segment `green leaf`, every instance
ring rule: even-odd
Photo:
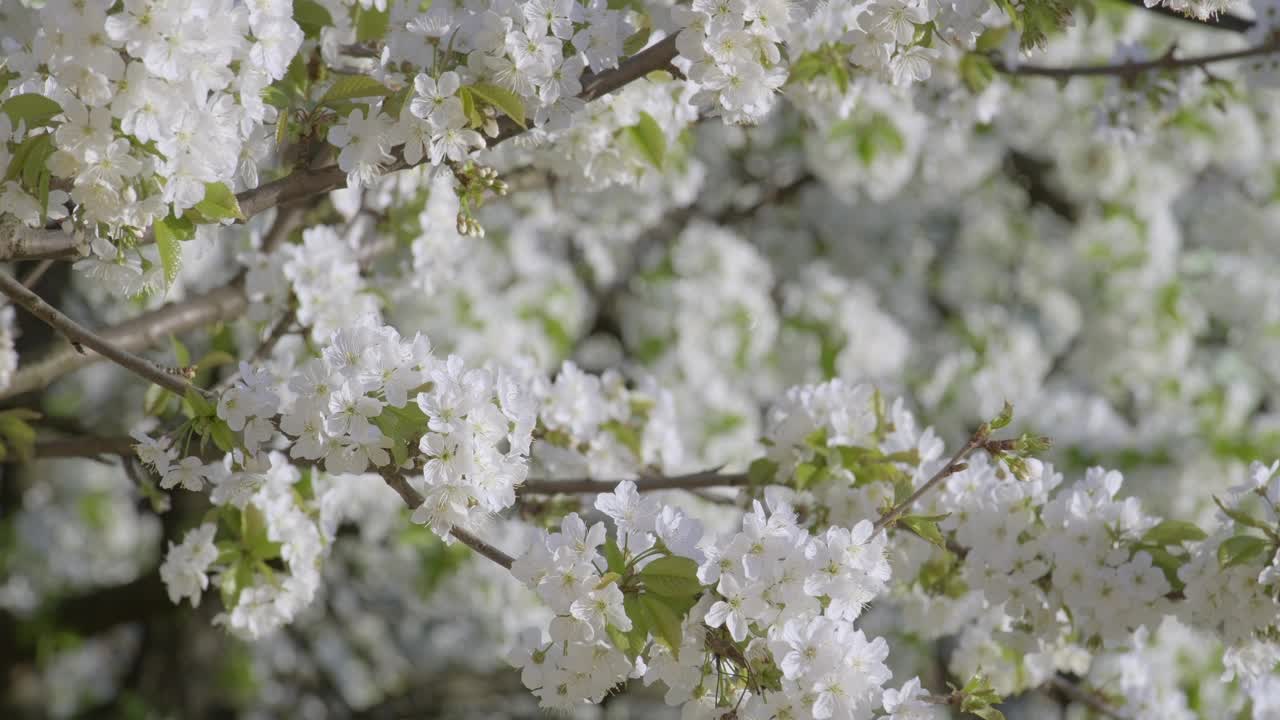
[[[203,356],[196,364],[197,370],[202,371],[208,370],[228,364],[235,364],[238,360],[233,356],[226,352],[218,350],[211,350]]]
[[[399,118],[402,112],[404,104],[412,93],[413,85],[406,85],[406,86],[388,96],[381,106],[381,111],[389,116],[394,120]]]
[[[646,112],[640,111],[638,123],[622,130],[636,145],[643,157],[656,168],[661,169],[666,151],[666,138],[660,126],[654,118]]]
[[[751,486],[757,487],[774,483],[777,474],[778,464],[774,461],[768,458],[758,458],[750,464],[748,471],[748,479]]]
[[[191,209],[185,213],[184,217],[190,216],[192,223],[206,224],[218,222],[225,219],[244,220],[244,216],[239,206],[237,197],[225,183],[206,183],[204,198]]]
[[[389,23],[389,12],[385,10],[379,10],[356,7],[356,38],[358,42],[368,42],[380,39],[386,34]]]
[[[654,634],[657,640],[668,647],[676,658],[683,639],[682,621],[679,615],[657,595],[647,593],[639,595],[639,601],[652,620],[651,630]]]
[[[630,642],[627,634],[610,623],[606,628],[606,633],[616,648],[620,651],[632,656]]]
[[[994,430],[1003,429],[1009,425],[1013,418],[1014,411],[1012,404],[1006,400],[999,415],[988,423],[988,430]]]
[[[965,711],[984,720],[1005,720],[1005,717],[1001,711],[988,705],[969,709]]]
[[[469,127],[478,128],[482,126],[484,121],[483,115],[478,110],[475,103],[475,98],[469,86],[464,86],[459,88],[457,94],[461,101],[464,115],[468,120]]]
[[[1262,530],[1265,532],[1272,532],[1274,529],[1262,521],[1242,511],[1230,508],[1218,498],[1214,496],[1213,500],[1222,512],[1237,523],[1244,526],[1251,527]]]
[[[246,552],[256,560],[267,560],[279,557],[281,547],[280,543],[271,541],[268,536],[268,530],[265,518],[260,510],[254,504],[247,504],[242,511],[243,529],[243,535],[241,541]]]
[[[938,527],[936,517],[930,517],[914,515],[905,515],[898,518],[897,522],[917,535],[940,548],[946,549],[945,539]]]
[[[17,126],[19,122],[24,122],[28,129],[45,125],[55,116],[62,112],[62,108],[58,103],[47,97],[36,93],[25,93],[11,97],[0,104],[0,110],[9,116],[13,125]]]
[[[650,562],[639,572],[639,577],[643,581],[646,591],[666,597],[681,597],[701,594],[703,587],[697,576],[698,564],[689,558],[673,556],[664,556]]]
[[[1207,537],[1206,533],[1193,523],[1175,520],[1164,520],[1143,535],[1143,541],[1160,546],[1177,545],[1189,541],[1200,541]]]
[[[169,222],[169,217],[154,224],[156,242],[164,274],[165,283],[167,288],[176,279],[181,263],[181,250],[180,241]]]
[[[652,616],[640,600],[638,595],[628,593],[624,598],[624,610],[632,624],[632,629],[626,633],[630,656],[634,659],[644,648],[648,636],[653,625]]]
[[[365,76],[354,75],[340,76],[329,88],[320,99],[320,104],[331,106],[338,102],[371,97],[386,97],[392,95],[393,91],[374,78]]]
[[[625,560],[623,555],[615,540],[611,538],[604,543],[603,551],[607,564],[607,570],[611,572],[622,573],[625,568]]]
[[[327,9],[314,0],[293,0],[293,18],[308,39],[318,37],[322,28],[333,25],[332,17]]]
[[[4,439],[0,446],[4,448],[4,456],[8,457],[10,450],[21,461],[26,462],[31,460],[34,456],[34,447],[36,439],[36,432],[26,420],[40,418],[39,413],[33,413],[24,409],[15,409],[8,411],[0,412],[0,435]]]
[[[209,430],[209,434],[215,445],[219,450],[225,453],[230,452],[236,447],[236,438],[234,433],[229,426],[224,420],[215,417],[210,419]]]
[[[484,83],[479,83],[469,86],[473,94],[499,110],[523,129],[527,126],[525,122],[526,112],[523,102],[518,95],[509,90],[496,85]]]
[[[1164,548],[1156,546],[1141,546],[1141,551],[1147,552],[1152,559],[1153,565],[1160,568],[1172,588],[1176,591],[1181,591],[1185,585],[1178,576],[1178,571],[1185,562],[1187,558],[1174,555]]]
[[[623,47],[623,54],[627,56],[633,55],[641,51],[648,43],[652,30],[650,26],[644,26],[625,40]]]
[[[634,428],[616,420],[611,420],[601,424],[600,428],[610,433],[639,460],[643,459],[641,437]]]
[[[796,469],[793,478],[794,485],[797,489],[802,490],[807,489],[810,485],[818,471],[817,466],[811,463],[801,463]]]
[[[175,336],[171,334],[170,337],[171,346],[174,352],[176,366],[181,368],[189,366],[191,361],[189,349]]]
[[[1270,547],[1271,543],[1265,539],[1249,535],[1237,535],[1224,541],[1218,548],[1218,563],[1224,569],[1247,563],[1260,555]]]
[[[978,38],[976,42],[976,50],[980,52],[988,52],[999,49],[1003,44],[1005,40],[1012,28],[1009,26],[987,28]]]
[[[216,416],[216,406],[210,401],[193,389],[188,389],[183,399],[191,410],[192,417],[212,417]]]

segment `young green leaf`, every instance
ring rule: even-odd
[[[659,124],[649,113],[643,111],[639,113],[640,118],[637,124],[624,128],[622,132],[634,142],[643,157],[656,168],[661,168],[664,160],[667,145],[665,136]]]
[[[640,571],[639,575],[647,592],[667,597],[681,597],[700,594],[703,588],[697,577],[697,563],[688,558],[673,556],[666,556],[653,560]]]
[[[35,93],[25,93],[11,97],[0,104],[0,110],[9,116],[13,125],[17,126],[19,122],[24,122],[28,129],[45,125],[55,116],[62,112],[61,106],[53,100],[43,95]]]
[[[1143,541],[1160,546],[1179,545],[1184,542],[1191,541],[1199,541],[1208,537],[1203,530],[1193,523],[1175,520],[1164,520],[1148,531],[1143,537]]]
[[[484,83],[479,83],[469,86],[473,94],[494,107],[513,120],[521,129],[526,127],[525,119],[526,115],[525,107],[520,97],[511,91],[496,85]]]
[[[225,183],[205,183],[205,197],[183,217],[190,216],[191,222],[205,224],[217,222],[225,219],[244,220],[244,216],[239,206],[237,197]]]
[[[1219,565],[1224,569],[1247,563],[1262,554],[1271,545],[1267,540],[1249,535],[1237,535],[1224,541],[1218,548],[1218,557]]]
[[[374,78],[366,76],[351,75],[339,77],[321,97],[320,104],[331,106],[338,102],[371,97],[386,97],[392,95],[393,91]]]
[[[639,596],[639,601],[652,620],[652,631],[657,639],[671,650],[674,656],[678,659],[678,652],[682,643],[683,633],[680,616],[660,597],[653,594],[646,593]]]
[[[920,537],[940,548],[946,549],[945,539],[939,530],[936,518],[914,515],[906,515],[897,519],[898,523]]]
[[[331,15],[327,9],[314,0],[293,0],[293,16],[294,20],[307,38],[314,38],[318,37],[322,28],[334,25]]]
[[[162,265],[166,288],[176,279],[181,263],[180,231],[176,230],[173,215],[154,223],[154,230],[156,243]]]

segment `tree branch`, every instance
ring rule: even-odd
[[[183,377],[171,372],[151,361],[134,354],[127,349],[83,327],[62,313],[8,274],[0,273],[0,291],[41,320],[63,334],[73,343],[88,347],[142,378],[182,396],[189,390],[205,393],[207,392],[193,385]]]
[[[510,570],[514,562],[514,558],[463,529],[455,527],[449,532],[453,537],[485,557],[506,569]],[[387,484],[395,490],[410,509],[415,509],[423,504],[425,500],[410,484],[405,476],[401,475],[395,468],[383,469],[382,475]]]
[[[874,530],[881,530],[889,526],[896,520],[919,499],[948,477],[965,468],[965,459],[975,450],[982,446],[986,441],[989,435],[989,431],[984,423],[970,438],[951,458],[948,462],[933,475],[930,479],[907,498],[893,507],[882,515],[874,524]]]
[[[177,334],[211,323],[233,319],[243,313],[248,306],[241,282],[233,283],[183,302],[167,305],[102,332],[100,339],[115,348],[128,353],[138,352],[164,342],[172,334]],[[0,392],[0,399],[5,399],[43,388],[62,376],[100,360],[101,356],[92,353],[82,354],[70,347],[62,347],[36,362],[22,365],[9,386]]]
[[[1097,714],[1115,720],[1125,720],[1117,711],[1103,700],[1096,691],[1088,691],[1060,674],[1054,674],[1047,683],[1050,687],[1059,692],[1070,700],[1084,705]]]
[[[298,171],[252,190],[240,193],[237,198],[243,215],[248,218],[277,205],[343,187],[347,181],[345,172],[335,165],[319,169]],[[582,91],[578,97],[586,102],[596,99],[652,72],[668,67],[677,54],[674,34],[623,61],[618,68],[584,78]],[[487,147],[493,147],[526,131],[505,116],[500,123],[498,135],[487,142]],[[401,154],[396,153],[396,161],[386,169],[387,174],[416,166],[406,162]]]
[[[1280,52],[1280,42],[1270,41],[1259,46],[1238,50],[1184,58],[1174,58],[1171,51],[1163,56],[1149,61],[1080,66],[1052,67],[1024,64],[1011,67],[998,60],[993,60],[993,68],[1004,74],[1014,76],[1035,76],[1061,79],[1088,76],[1111,76],[1132,77],[1144,72],[1162,70],[1173,70],[1206,66],[1211,64]]]
[[[0,220],[0,261],[54,259],[72,259],[83,255],[87,244],[83,238],[59,229],[31,228],[19,222],[16,218],[9,216]]]
[[[716,469],[681,475],[639,478],[634,481],[639,492],[647,492],[671,489],[686,490],[717,487],[743,487],[749,484],[747,473],[721,473]],[[585,478],[568,480],[529,480],[517,488],[518,495],[543,494],[541,495],[610,492],[622,481],[616,480],[606,481]]]

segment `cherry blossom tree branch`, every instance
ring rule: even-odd
[[[506,569],[510,570],[514,562],[514,558],[465,530],[455,527],[449,532],[452,536],[478,553]],[[387,484],[399,494],[407,506],[411,509],[415,509],[423,504],[425,500],[410,484],[407,478],[394,469],[384,469],[382,475]]]
[[[51,259],[73,259],[84,254],[87,244],[83,238],[59,229],[29,228],[10,215],[0,220],[0,261]]]
[[[1063,79],[1074,77],[1097,76],[1112,76],[1131,77],[1144,72],[1202,67],[1212,64],[1280,52],[1280,42],[1273,40],[1258,46],[1232,51],[1182,58],[1173,58],[1173,49],[1158,58],[1148,61],[1095,65],[1054,67],[1025,64],[1010,66],[998,60],[993,61],[994,68],[1004,74],[1012,76],[1033,76]]]
[[[1127,720],[1112,707],[1101,699],[1096,691],[1090,691],[1060,675],[1054,675],[1048,680],[1047,685],[1072,701],[1082,704],[1095,713],[1113,720]]]
[[[1148,6],[1143,0],[1122,0],[1128,4],[1140,9],[1158,14],[1174,19],[1206,27],[1244,34],[1253,27],[1253,21],[1228,13],[1221,14],[1205,19],[1200,19],[1183,13],[1163,5]]]
[[[245,221],[271,208],[347,186],[347,175],[336,164],[313,170],[297,170],[286,176],[237,194],[237,201]],[[58,230],[32,229],[13,223],[0,226],[0,260],[64,259],[83,255],[84,239]],[[583,90],[578,97],[586,103],[618,89],[656,70],[672,69],[671,62],[677,55],[675,44],[676,35],[672,34],[621,62],[617,68],[583,77]],[[487,147],[492,147],[526,131],[505,116],[500,123],[498,134],[487,142]],[[396,160],[386,169],[387,173],[415,167],[396,152]]]
[[[343,187],[347,184],[347,174],[334,164],[317,170],[301,170],[252,190],[240,193],[237,198],[243,215],[248,218],[277,205]],[[617,68],[584,78],[579,99],[589,102],[624,86],[654,71],[667,68],[677,55],[674,33],[621,62]],[[493,147],[526,131],[508,118],[502,118],[497,136],[487,141],[487,147]],[[402,155],[397,154],[395,161],[385,170],[389,173],[416,166],[405,161]]]
[[[933,476],[907,498],[883,514],[874,524],[874,530],[879,531],[889,526],[895,521],[918,500],[947,478],[966,467],[965,461],[970,454],[985,444],[990,433],[989,427],[984,423],[969,439]]]
[[[149,360],[134,354],[129,350],[80,325],[62,313],[8,274],[0,273],[0,290],[17,304],[68,338],[78,352],[88,355],[80,346],[87,347],[146,380],[181,396],[191,389],[203,394],[208,392],[193,385],[185,378]]]
[[[749,479],[746,473],[722,473],[716,469],[680,475],[653,477],[644,477],[634,480],[638,492],[645,492],[673,489],[685,490],[720,487],[743,487],[749,484]],[[605,481],[583,478],[567,480],[529,480],[516,489],[519,495],[541,494],[545,495],[611,492],[622,480]]]
[[[233,319],[244,312],[248,304],[241,282],[233,283],[185,301],[164,306],[102,332],[99,336],[100,340],[118,350],[128,353],[138,352],[164,342],[170,335],[184,332],[211,323]],[[24,363],[15,375],[10,386],[0,391],[0,400],[43,388],[64,375],[101,360],[102,356],[92,353],[82,354],[69,347],[63,347],[33,363]]]

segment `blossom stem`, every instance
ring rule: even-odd
[[[1083,704],[1097,714],[1116,720],[1127,720],[1109,705],[1101,700],[1096,692],[1089,692],[1061,675],[1054,675],[1049,680],[1047,684],[1071,700]]]
[[[453,537],[490,560],[506,569],[510,570],[514,562],[514,558],[494,546],[458,527],[454,527],[449,531]],[[398,493],[409,508],[414,509],[422,505],[425,500],[410,484],[406,478],[393,468],[383,470],[382,475],[387,484]]]
[[[109,338],[97,334],[73,321],[8,274],[0,273],[0,291],[29,312],[68,338],[75,348],[82,353],[79,346],[87,347],[137,375],[180,396],[191,390],[208,395],[207,391],[193,385],[183,377],[168,370],[151,361],[137,355],[113,342]]]
[[[985,443],[990,433],[989,427],[984,423],[956,453],[952,456],[950,460],[927,481],[907,498],[893,507],[882,515],[874,524],[874,530],[879,531],[889,526],[894,522],[919,499],[948,477],[964,468],[964,461],[971,453]]]
[[[1149,61],[1081,66],[1052,67],[1024,64],[1010,66],[998,61],[992,62],[995,69],[1007,75],[1048,77],[1061,79],[1088,76],[1118,76],[1131,77],[1144,72],[1162,70],[1173,70],[1206,66],[1211,64],[1280,52],[1280,42],[1269,41],[1258,46],[1232,51],[1182,58],[1174,58],[1172,50],[1160,57]]]

